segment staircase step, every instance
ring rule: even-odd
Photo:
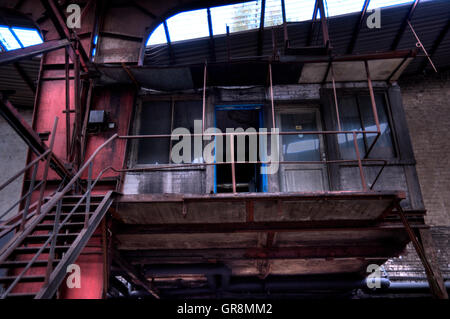
[[[10,260],[0,263],[0,268],[22,268],[27,266],[29,262],[29,260],[19,261],[8,261]],[[48,260],[37,260],[30,266],[33,267],[43,267],[47,266],[48,262]],[[60,261],[60,259],[56,259],[53,261],[55,265],[56,264]]]
[[[23,276],[20,280],[21,283],[28,282],[44,282],[45,280],[45,276]],[[11,283],[18,277],[14,276],[8,276],[4,277],[0,277],[0,283]]]
[[[84,222],[76,222],[72,223],[65,223],[65,224],[61,226],[61,229],[69,228],[82,227],[80,228],[84,227]],[[38,230],[53,230],[54,226],[53,223],[50,223],[46,224],[42,224],[36,225],[35,229]]]
[[[17,247],[13,252],[13,254],[17,255],[18,254],[30,254],[38,252],[41,247]],[[59,245],[55,246],[55,251],[59,252],[62,251],[67,250],[72,246],[68,245]],[[44,249],[43,253],[47,253],[50,249],[49,245],[48,247],[44,248]]]
[[[37,293],[37,292],[35,293],[9,293],[7,296],[7,298],[26,298],[31,299],[35,297]]]
[[[30,235],[25,238],[23,242],[24,243],[43,243],[52,235],[50,234],[44,234],[40,235]],[[78,235],[78,233],[70,233],[68,234],[58,234],[57,236],[57,240],[74,240]]]

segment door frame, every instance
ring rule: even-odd
[[[302,169],[307,170],[320,169],[322,172],[322,181],[323,189],[320,191],[328,191],[330,187],[328,175],[328,169],[326,164],[280,164],[279,183],[279,188],[281,192],[288,192],[288,188],[286,184],[286,170],[298,170]],[[276,122],[277,128],[279,128],[281,133],[284,129],[281,125],[281,114],[298,114],[315,112],[317,131],[322,131],[323,129],[320,107],[319,103],[317,106],[313,105],[304,106],[292,105],[278,105],[276,112]],[[319,141],[320,160],[326,160],[326,148],[324,136],[318,133]],[[280,161],[284,161],[282,149],[283,145],[281,140],[279,153]]]
[[[259,128],[264,127],[264,104],[260,103],[243,103],[241,104],[216,104],[214,107],[214,127],[217,128],[217,111],[242,110],[259,110]],[[261,192],[268,192],[268,180],[267,175],[263,174],[258,174],[261,179],[261,185],[262,187]],[[215,194],[217,194],[217,165],[214,165],[214,185],[213,189]],[[214,163],[217,161],[214,155]],[[262,168],[267,164],[261,164]],[[223,144],[226,145],[226,143]]]

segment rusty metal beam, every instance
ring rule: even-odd
[[[450,29],[450,19],[449,19],[444,27],[441,31],[438,36],[433,43],[433,45],[429,53],[429,58],[431,59],[438,49],[443,40],[446,36],[448,33]],[[419,68],[419,73],[422,73],[426,67],[427,63],[427,59],[425,57]]]
[[[320,14],[320,19],[322,27],[322,34],[323,38],[324,46],[329,46],[329,42],[330,42],[326,15],[323,0],[317,0],[319,10]]]
[[[307,38],[306,46],[310,46],[311,45],[314,32],[314,28],[317,16],[318,8],[318,0],[316,0],[315,3],[312,19],[309,32]]]
[[[161,298],[159,297],[157,289],[153,287],[153,285],[145,278],[143,274],[136,270],[135,267],[122,257],[120,252],[114,249],[113,254],[113,262],[115,262],[135,283],[143,288],[157,299]]]
[[[11,103],[0,95],[0,115],[4,117],[5,119],[24,141],[37,156],[38,156],[44,153],[49,149],[46,145],[32,128],[22,117],[17,111]],[[73,176],[68,172],[63,163],[55,154],[52,154],[51,159],[51,166],[55,171],[61,178]]]
[[[257,50],[256,56],[260,56],[262,55],[264,39],[264,31],[265,9],[266,1],[264,0],[262,0],[261,5],[260,24],[260,26],[258,31]]]
[[[405,31],[408,24],[408,21],[410,21],[415,11],[420,0],[416,0],[412,3],[410,8],[401,25],[395,37],[390,49],[393,51],[396,50]]]
[[[335,246],[331,245],[323,246],[282,247],[262,248],[250,248],[246,249],[238,248],[204,249],[195,249],[183,250],[177,249],[165,250],[123,250],[121,254],[133,264],[143,264],[163,262],[169,262],[173,260],[188,260],[192,261],[212,259],[228,260],[263,259],[307,259],[318,258],[322,259],[356,258],[385,259],[400,254],[403,247],[399,247],[398,243],[393,242],[389,245],[385,243],[380,245],[372,244],[352,244],[344,246]]]
[[[55,40],[47,41],[41,44],[36,45],[20,49],[0,53],[0,65],[12,63],[19,61],[23,59],[28,59],[32,57],[36,56],[40,54],[55,50],[68,46],[71,43],[66,39],[61,40]]]
[[[370,0],[365,0],[360,14],[360,17],[353,31],[352,37],[347,48],[347,54],[352,54],[358,37],[360,31],[364,21],[364,17],[365,17]]]
[[[60,10],[59,6],[52,0],[40,0],[44,8],[48,13],[57,32],[60,37],[69,40],[75,39],[80,45],[76,46],[72,43],[70,44],[71,52],[71,58],[73,62],[75,59],[75,55],[79,56],[81,64],[85,72],[88,72],[89,57],[86,53],[79,40],[75,32],[67,27],[64,16]]]

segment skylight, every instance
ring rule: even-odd
[[[189,11],[180,13],[166,20],[168,32],[167,38],[163,23],[158,26],[150,36],[147,42],[147,46],[166,43],[169,37],[172,42],[209,36],[207,9]],[[231,33],[236,32],[260,28],[261,8],[261,0],[241,3],[210,8],[213,35],[217,35],[226,34],[227,25]],[[284,0],[286,13],[286,22],[292,22],[307,21],[312,19],[314,9],[316,0]],[[325,12],[328,17],[336,16],[362,11],[365,0],[324,0]],[[281,25],[283,21],[282,13],[281,0],[266,0],[264,20],[264,27],[268,27]],[[409,3],[413,2],[413,0],[371,0],[368,9],[380,8]]]
[[[9,27],[4,25],[0,25],[0,40],[2,47],[8,51],[39,44],[44,42],[38,30],[31,28],[13,27]]]
[[[169,30],[170,36],[170,41],[177,41],[205,37],[209,35],[209,30],[208,26],[207,13],[205,9],[183,12],[171,17],[167,21],[167,25]]]

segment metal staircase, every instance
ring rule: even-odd
[[[52,149],[56,130],[57,120],[56,118],[50,143],[50,148],[0,186],[0,191],[21,176],[28,181],[29,189],[22,198],[4,213],[0,212],[0,218],[9,214],[16,206],[21,207],[20,211],[12,217],[0,222],[0,299],[11,298],[53,298],[59,287],[66,276],[68,266],[74,263],[102,221],[113,201],[113,191],[101,194],[92,194],[92,190],[105,172],[112,168],[108,167],[99,172],[96,179],[92,182],[93,161],[96,155],[108,144],[118,137],[114,135],[95,151],[74,176],[68,176],[63,179],[60,186],[50,195],[44,198],[44,194],[49,192],[46,188],[48,173],[53,156]],[[37,182],[36,178],[40,162],[44,163],[41,181]],[[81,176],[88,167],[87,179],[81,180]],[[32,204],[31,200],[33,194],[38,195],[38,199]]]
[[[47,214],[34,217],[24,231],[13,238],[3,250],[0,256],[0,269],[5,269],[8,275],[0,277],[0,282],[3,286],[1,298],[23,297],[36,298],[52,298],[65,276],[68,266],[74,263],[82,250],[84,248],[105,215],[112,202],[112,191],[104,195],[91,196],[91,204],[81,204],[86,196],[64,196],[58,202]],[[14,288],[18,286],[31,283],[30,292],[24,293],[15,293]],[[32,275],[35,268],[45,269],[46,275]]]

